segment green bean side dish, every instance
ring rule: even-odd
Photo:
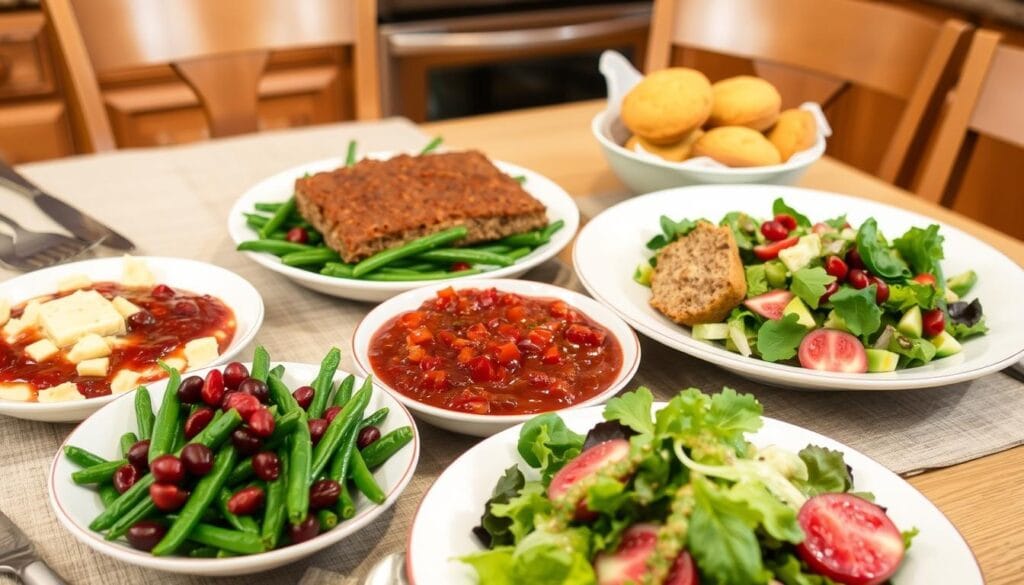
[[[81,468],[71,474],[75,484],[95,487],[105,510],[88,525],[111,541],[125,537],[131,547],[159,556],[176,555],[197,558],[219,558],[260,553],[312,539],[354,517],[357,508],[349,489],[353,485],[368,501],[380,505],[387,495],[371,473],[413,440],[413,429],[405,425],[382,435],[379,427],[388,417],[387,407],[366,414],[373,392],[371,376],[357,389],[351,374],[335,387],[333,381],[341,356],[335,347],[324,357],[315,380],[292,391],[282,381],[283,368],[270,369],[270,356],[263,347],[256,347],[251,372],[237,362],[209,371],[204,379],[194,375],[184,378],[172,368],[166,391],[154,415],[147,387],[139,387],[135,394],[136,432],[130,431],[120,437],[120,459],[109,460],[70,444],[63,448],[66,459]]]
[[[552,236],[564,226],[564,221],[558,220],[540,229],[508,236],[498,240],[463,247],[454,245],[468,234],[466,228],[459,226],[428,235],[400,246],[383,250],[355,264],[343,263],[336,251],[327,247],[322,236],[297,211],[294,196],[285,201],[256,203],[252,212],[245,214],[247,224],[260,238],[239,243],[236,250],[267,253],[280,257],[283,264],[333,277],[383,282],[429,281],[479,274],[488,269],[510,266],[539,247],[549,242]],[[351,140],[347,148],[346,167],[356,163],[356,142]],[[441,137],[436,137],[419,154],[429,154],[441,144]],[[525,183],[525,177],[517,176],[515,180]]]

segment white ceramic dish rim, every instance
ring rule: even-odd
[[[56,471],[64,449],[78,430],[78,426],[66,437],[57,451],[50,465],[48,485],[50,503],[62,525],[79,540],[97,552],[125,562],[152,569],[178,573],[189,573],[194,566],[196,574],[208,574],[214,566],[218,574],[237,569],[244,569],[249,566],[264,563],[269,567],[277,567],[316,553],[353,535],[393,506],[410,482],[418,465],[420,446],[420,435],[412,415],[406,407],[396,400],[413,432],[413,452],[408,466],[401,478],[386,494],[385,503],[367,509],[345,522],[346,530],[330,530],[306,542],[262,553],[221,559],[196,559],[184,557],[157,557],[145,552],[114,545],[86,526],[79,526],[56,497]],[[289,362],[274,362],[292,370],[299,366],[316,370],[319,365]],[[348,374],[338,369],[335,379]],[[216,366],[196,371],[199,375]],[[116,399],[125,399],[131,394],[119,395]],[[380,385],[376,385],[379,392],[383,389]],[[92,415],[99,416],[102,410]]]
[[[919,496],[931,511],[945,520],[959,537],[961,545],[969,551],[980,583],[984,583],[984,577],[976,555],[957,526],[929,499],[918,489],[897,474],[893,472],[873,458],[854,448],[809,429],[768,416],[761,416],[764,421],[780,425],[781,429],[794,430],[808,435],[808,440],[815,444],[830,443],[838,445],[844,453],[861,457],[875,464],[887,474]],[[485,438],[462,454],[446,467],[425,492],[414,513],[406,541],[406,549],[405,576],[410,585],[418,585],[413,572],[413,539],[415,528],[423,506],[442,477],[448,470],[456,466],[464,458],[468,457],[471,451],[482,448],[484,443],[492,440],[497,441],[497,437],[507,433],[511,434],[520,432],[521,426],[517,425]],[[597,405],[584,409],[574,410],[573,414],[584,416],[586,411],[595,410],[601,406]],[[667,402],[657,401],[651,406],[655,411],[666,406]],[[857,468],[853,468],[854,478],[856,478]]]
[[[536,172],[507,162],[491,159],[492,163],[506,174],[527,176],[524,187],[532,196],[537,197],[529,188],[530,181],[542,181],[547,183],[553,195],[564,198],[564,203],[569,203],[575,212],[559,218],[565,221],[565,225],[553,235],[548,243],[539,247],[510,266],[498,268],[478,274],[435,281],[416,281],[382,282],[353,279],[345,279],[339,285],[339,279],[282,264],[277,258],[261,252],[242,252],[248,257],[262,266],[296,280],[330,288],[349,287],[368,291],[389,292],[405,291],[428,282],[449,283],[486,278],[499,278],[525,272],[552,258],[571,242],[579,228],[579,210],[571,196],[555,182]],[[245,224],[242,213],[251,212],[249,200],[262,185],[283,175],[298,177],[307,172],[331,170],[344,165],[344,157],[332,157],[298,165],[265,178],[246,190],[233,205],[228,217],[228,231],[236,245],[253,238],[251,231]],[[375,151],[365,154],[364,158],[386,159],[398,153],[390,151]]]
[[[580,267],[578,239],[572,253],[574,269],[581,283],[594,298],[612,310],[635,329],[662,344],[719,366],[748,375],[764,376],[778,382],[796,383],[820,388],[823,381],[843,383],[843,390],[903,390],[938,387],[974,379],[1002,369],[1024,357],[1024,347],[986,365],[949,373],[906,377],[872,378],[872,374],[848,374],[811,370],[791,365],[769,362],[736,354],[718,346],[697,341],[686,335],[668,335],[633,317],[625,311],[618,308],[589,281]],[[685,197],[685,190],[761,190],[779,195],[784,191],[800,191],[822,197],[839,198],[848,201],[851,205],[864,204],[865,200],[848,195],[797,187],[770,185],[701,185],[667,189],[635,197],[619,203],[603,211],[602,215],[647,197],[671,195]],[[1011,264],[1016,264],[995,248],[973,236],[941,221],[923,216],[907,209],[899,212],[921,217],[924,221],[938,224],[944,232],[955,232],[960,236],[974,240]],[[871,201],[875,206],[892,207],[887,204]],[[580,233],[594,225],[592,220]],[[913,372],[913,370],[899,370],[898,372]]]
[[[494,287],[500,291],[539,297],[561,298],[610,331],[606,322],[597,319],[584,305],[606,309],[594,300],[580,293],[547,283],[509,279],[483,279],[453,284],[434,285],[408,291],[381,303],[360,320],[353,333],[351,340],[351,351],[357,369],[364,375],[375,374],[364,349],[355,344],[371,315],[386,313],[385,321],[408,309],[395,310],[394,307],[415,301],[417,306],[437,291],[452,286],[457,289]],[[622,328],[630,333],[629,341],[623,340],[616,336],[623,351],[623,365],[615,379],[607,388],[589,399],[567,408],[574,409],[601,404],[622,389],[635,375],[640,365],[641,349],[639,339],[634,330],[612,310],[609,315],[620,320]],[[412,410],[440,418],[467,423],[490,423],[506,425],[523,422],[541,413],[518,415],[498,415],[463,413],[440,408],[417,401],[401,393],[375,376],[375,382]],[[366,332],[366,336],[372,336],[376,331]],[[632,360],[626,363],[631,354]]]
[[[826,149],[826,140],[824,136],[819,135],[814,145],[802,152],[811,152],[809,160],[788,161],[781,164],[752,167],[729,167],[725,168],[707,167],[695,168],[680,166],[680,164],[652,157],[645,157],[617,143],[605,134],[604,128],[610,123],[607,118],[615,113],[606,109],[597,113],[592,120],[591,125],[592,133],[602,146],[639,163],[647,164],[676,172],[681,174],[685,173],[715,175],[725,178],[731,177],[741,181],[759,177],[763,175],[770,175],[804,168],[809,166],[821,158]]]
[[[247,289],[257,302],[258,311],[251,318],[252,323],[246,331],[241,333],[236,329],[235,335],[225,352],[206,367],[211,367],[225,363],[234,357],[253,340],[261,327],[265,313],[265,307],[259,291],[247,280],[233,272],[216,265],[190,259],[159,256],[135,256],[150,266],[164,262],[171,262],[198,265],[220,271],[230,278],[235,279],[237,284],[243,289]],[[120,256],[85,260],[51,267],[17,276],[0,284],[0,289],[18,284],[18,280],[44,278],[52,274],[61,273],[73,274],[80,273],[88,275],[89,265],[124,261]],[[11,416],[18,416],[18,413],[55,414],[67,410],[68,405],[79,406],[79,402],[54,402],[50,403],[1,401],[0,408]],[[94,410],[102,407],[121,396],[112,394],[86,400]],[[174,286],[173,278],[165,283]],[[201,293],[204,291],[190,290],[190,292]],[[228,306],[234,313],[236,308]],[[123,394],[133,394],[133,390]]]

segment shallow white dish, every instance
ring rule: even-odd
[[[574,266],[583,285],[596,299],[611,308],[638,331],[667,346],[715,364],[746,377],[770,384],[822,390],[897,390],[941,386],[974,379],[1006,367],[1024,356],[1024,312],[1020,311],[1019,296],[1024,287],[1024,269],[988,245],[959,230],[915,213],[860,198],[820,191],[789,187],[745,185],[676,188],[634,198],[609,208],[589,222],[581,232],[574,249]],[[692,339],[689,328],[677,325],[649,305],[650,290],[632,281],[633,270],[651,254],[644,244],[659,231],[659,217],[721,219],[728,211],[741,210],[759,218],[770,215],[772,200],[782,196],[789,205],[815,221],[846,214],[854,227],[874,216],[882,233],[894,238],[911,227],[940,223],[946,257],[942,263],[947,276],[974,269],[979,280],[967,299],[980,298],[991,331],[963,342],[963,352],[922,366],[888,373],[853,374],[816,371],[742,356],[717,345]]]
[[[386,494],[386,501],[378,506],[355,492],[356,514],[352,519],[342,522],[332,530],[306,542],[260,554],[218,559],[199,559],[183,557],[158,557],[132,548],[123,541],[107,541],[102,534],[89,530],[88,524],[104,509],[97,492],[89,488],[74,484],[70,474],[78,468],[63,456],[64,445],[75,445],[107,458],[119,457],[117,437],[135,427],[134,400],[128,396],[123,396],[82,423],[66,438],[51,464],[48,484],[51,507],[62,525],[78,540],[98,552],[124,562],[152,569],[185,574],[209,576],[231,576],[266,571],[301,559],[335,544],[365,527],[394,504],[413,476],[419,456],[420,439],[410,413],[387,393],[377,388],[369,402],[367,413],[387,406],[391,412],[380,428],[383,434],[401,426],[410,425],[414,432],[413,440],[373,473]],[[318,373],[319,365],[283,362],[286,369],[284,381],[291,389],[309,383]],[[154,405],[158,405],[166,387],[166,381],[149,386]],[[348,374],[339,371],[334,379],[336,383]],[[208,370],[202,370],[196,373],[202,376]]]
[[[138,258],[146,263],[158,282],[195,293],[211,295],[221,300],[234,312],[236,323],[235,335],[228,347],[211,366],[226,363],[250,342],[256,334],[264,319],[264,305],[259,292],[246,280],[234,273],[217,266],[189,259],[147,256]],[[0,298],[7,298],[14,306],[30,298],[56,292],[59,280],[72,275],[84,275],[94,282],[109,281],[119,282],[122,278],[123,258],[111,257],[64,264],[22,275],[0,284]],[[118,397],[111,396],[68,402],[43,403],[0,400],[0,414],[24,419],[51,422],[72,422],[82,420]]]
[[[620,54],[610,50],[602,54],[599,67],[608,84],[608,107],[594,117],[591,123],[592,134],[601,146],[608,163],[619,178],[635,193],[644,193],[674,187],[705,184],[736,184],[745,183],[793,185],[802,177],[808,168],[824,154],[826,146],[826,136],[831,133],[823,116],[819,118],[819,127],[824,128],[814,145],[781,164],[760,167],[732,168],[716,165],[696,165],[692,162],[677,163],[663,160],[655,156],[638,153],[622,146],[630,134],[619,119],[619,109],[622,99],[631,88],[642,79],[642,75]]]
[[[623,360],[621,371],[607,389],[572,408],[604,403],[620,391],[632,378],[639,367],[640,357],[639,341],[631,328],[610,310],[586,296],[554,285],[528,281],[504,279],[500,280],[488,279],[428,286],[401,294],[379,305],[367,314],[354,331],[352,342],[352,353],[357,368],[365,374],[374,372],[369,358],[370,342],[379,329],[387,322],[402,313],[418,309],[423,302],[434,297],[436,291],[453,285],[456,290],[468,288],[495,288],[500,291],[535,297],[561,299],[604,327],[617,339],[622,350]],[[485,415],[457,412],[421,403],[390,387],[378,378],[377,382],[424,421],[447,430],[477,436],[488,436],[514,425],[521,423],[536,415]]]
[[[516,463],[531,479],[537,476],[523,461],[515,449],[521,427],[515,427],[482,441],[452,463],[435,482],[423,499],[413,521],[407,547],[406,572],[411,585],[428,585],[439,583],[450,585],[471,585],[477,582],[473,568],[454,559],[483,549],[470,530],[478,524],[486,501],[490,498],[493,487],[506,468]],[[906,529],[916,526],[920,531],[893,582],[900,585],[930,585],[941,583],[972,585],[983,583],[981,572],[969,547],[952,523],[923,495],[900,477],[865,455],[831,439],[800,427],[766,417],[762,429],[749,437],[752,443],[762,446],[776,445],[795,452],[811,443],[843,452],[846,462],[851,466],[856,490],[872,492],[899,528]],[[592,407],[561,413],[568,427],[582,435],[602,420],[603,407]]]
[[[579,226],[579,211],[569,194],[551,180],[525,168],[499,161],[491,161],[502,171],[509,175],[527,177],[522,187],[546,207],[549,222],[561,220],[566,224],[549,241],[512,265],[475,275],[431,282],[449,283],[480,278],[516,278],[553,257],[571,242]],[[264,267],[281,274],[308,288],[330,295],[354,300],[379,302],[401,292],[422,286],[423,281],[393,282],[379,282],[332,277],[282,264],[277,257],[267,253],[245,252],[247,256]],[[295,179],[303,175],[332,170],[344,165],[344,157],[338,157],[304,164],[271,176],[249,189],[233,206],[228,217],[228,231],[236,244],[259,237],[247,224],[243,213],[252,211],[256,202],[282,202],[293,194]],[[399,153],[378,152],[368,154],[367,158],[386,159]]]

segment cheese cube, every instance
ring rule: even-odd
[[[41,303],[37,300],[31,300],[26,305],[20,318],[23,327],[29,327],[39,325],[40,311]]]
[[[110,355],[111,351],[110,347],[103,338],[95,334],[90,334],[81,338],[71,349],[67,355],[68,361],[76,364],[82,361],[97,358],[105,357]]]
[[[122,276],[122,284],[127,287],[153,287],[156,283],[156,279],[144,261],[133,257],[129,255],[125,255]]]
[[[19,318],[10,318],[3,327],[2,330],[4,336],[8,343],[13,343],[18,339],[16,338],[31,327]]]
[[[820,256],[822,251],[821,239],[818,235],[813,233],[800,237],[796,245],[790,247],[782,250],[778,254],[778,258],[787,268],[791,272],[795,272],[809,265],[812,260]]]
[[[79,392],[76,384],[71,382],[66,382],[57,386],[46,389],[42,389],[37,392],[37,402],[44,403],[84,400],[86,398]]]
[[[215,361],[219,354],[218,342],[215,337],[206,337],[188,341],[184,347],[184,352],[187,363],[188,369],[195,370]]]
[[[29,384],[23,383],[0,383],[0,400],[21,401],[23,402],[31,400],[33,393],[33,388]]]
[[[107,375],[110,360],[106,357],[84,360],[78,363],[76,367],[77,373],[81,376],[90,376],[103,377]]]
[[[112,394],[119,394],[134,390],[139,386],[140,373],[130,370],[124,369],[117,372],[110,384]]]
[[[8,300],[0,298],[0,326],[5,325],[10,318],[10,304]]]
[[[126,318],[142,310],[141,308],[128,300],[120,296],[113,298],[112,304],[117,311],[125,318]]]
[[[175,369],[181,372],[185,371],[187,367],[187,363],[185,359],[178,357],[169,357],[162,360],[166,365]]]
[[[94,290],[86,291],[80,290],[70,295],[44,303],[40,307],[40,324],[46,335],[60,347],[72,345],[87,334],[108,335],[123,334],[126,330],[124,319],[107,299]]]
[[[31,359],[37,363],[41,363],[46,361],[58,353],[59,348],[48,339],[45,338],[29,345],[25,348],[25,352]]]
[[[64,277],[58,281],[58,292],[66,292],[91,286],[92,282],[87,276],[80,274],[75,274]]]

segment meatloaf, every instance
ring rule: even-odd
[[[400,155],[387,160],[364,159],[354,165],[298,179],[294,188],[298,210],[324,237],[327,244],[347,262],[355,262],[381,251],[454,226],[466,226],[468,236],[456,244],[463,245],[490,240],[543,227],[547,222],[545,206],[526,192],[517,181],[499,170],[480,152],[468,151],[414,156]]]

